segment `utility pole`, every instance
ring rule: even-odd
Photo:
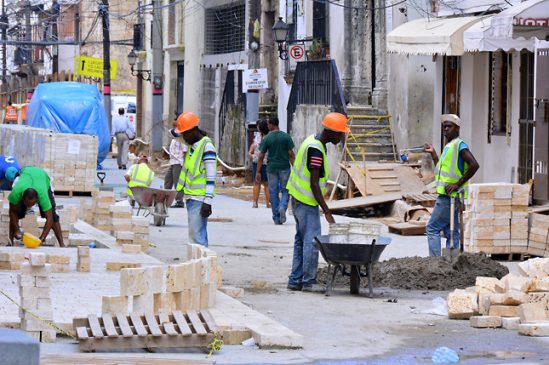
[[[31,9],[32,11],[30,0],[28,0],[25,6],[26,28],[25,35],[26,41],[31,42],[32,40],[31,16]],[[28,67],[29,76],[33,74],[32,65],[32,45],[29,44],[25,46],[25,50],[24,54],[26,55],[26,59]]]
[[[1,25],[2,34],[1,34],[3,42],[7,41],[8,18],[5,11],[5,0],[2,0],[2,14],[0,19]],[[7,46],[5,42],[2,46],[2,85],[4,89],[7,81],[6,75],[7,73]]]
[[[162,151],[164,126],[163,117],[163,65],[162,42],[162,18],[161,1],[155,0],[153,2],[152,42],[153,59],[152,72],[152,129],[151,144],[152,152],[158,152]]]
[[[104,107],[109,123],[109,133],[112,129],[111,110],[111,98],[110,75],[110,45],[109,22],[109,5],[108,0],[102,0],[102,4],[100,6],[100,13],[102,17],[103,35],[103,99]]]
[[[60,6],[57,0],[54,0],[52,4],[52,14],[53,18],[52,29],[52,37],[53,41],[58,41],[58,18],[60,15]],[[54,74],[59,72],[58,60],[59,46],[53,44],[52,49],[53,58],[52,56],[52,70]]]
[[[142,136],[143,134],[143,81],[141,77],[137,77],[136,103],[136,127],[137,135]],[[143,40],[144,24],[142,6],[142,1],[140,0],[138,2],[138,18],[139,40],[138,44],[134,44],[135,51],[142,51],[144,43]],[[142,62],[138,57],[138,70],[142,69]]]

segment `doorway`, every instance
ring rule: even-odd
[[[177,75],[176,98],[176,117],[182,113],[183,113],[184,109],[184,63],[180,61],[177,65]]]

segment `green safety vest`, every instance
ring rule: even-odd
[[[460,150],[459,148],[463,140],[459,138],[456,138],[449,142],[446,146],[441,157],[438,162],[435,169],[435,178],[436,192],[439,194],[446,195],[445,186],[457,183],[463,175],[458,166],[458,162]],[[468,198],[468,181],[463,186],[459,187],[464,189],[464,197]],[[468,164],[464,161],[464,172],[468,171]],[[456,196],[458,192],[454,192],[451,196]]]
[[[307,152],[309,148],[315,148],[322,152],[324,164],[324,177],[319,178],[319,184],[323,195],[326,189],[329,172],[325,147],[320,141],[316,139],[314,135],[311,135],[302,143],[299,149],[293,165],[287,187],[289,194],[302,203],[312,206],[317,206],[318,204],[312,192],[310,181],[311,174],[307,166]]]
[[[132,166],[130,177],[130,180],[127,185],[128,186],[127,191],[128,196],[133,197],[133,193],[131,191],[130,187],[141,186],[150,186],[154,178],[154,172],[144,163],[139,163],[141,164],[136,164]]]
[[[183,190],[185,195],[196,196],[206,196],[206,170],[202,163],[203,154],[207,143],[212,143],[211,139],[207,137],[203,137],[198,143],[197,148],[191,153],[190,151],[186,153],[184,165],[183,164],[176,189],[178,191]]]

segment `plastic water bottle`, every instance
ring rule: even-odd
[[[434,352],[432,356],[432,362],[438,364],[442,364],[455,363],[459,362],[459,357],[457,353],[453,350],[447,347],[438,347]]]
[[[92,243],[89,243],[88,247],[91,248],[96,248],[96,243],[94,242],[90,242]]]

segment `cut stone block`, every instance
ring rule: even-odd
[[[106,270],[109,271],[119,271],[126,268],[140,268],[142,265],[139,263],[133,263],[113,262],[107,262],[106,265]]]
[[[129,298],[126,296],[102,296],[102,313],[118,314],[122,314],[127,315],[129,311],[128,308],[129,302]]]
[[[549,276],[542,278],[535,278],[531,281],[530,290],[531,291],[537,292],[541,292],[545,291],[549,292]]]
[[[141,253],[142,251],[142,247],[141,245],[131,244],[123,244],[122,247],[122,252],[125,253]]]
[[[115,234],[115,238],[116,236],[117,240],[130,240],[130,241],[134,239],[134,233],[130,231],[118,231]]]
[[[156,294],[164,291],[164,277],[165,279],[164,268],[161,266],[153,266],[149,267],[145,267],[145,280],[147,281],[146,285],[150,293]]]
[[[209,307],[209,303],[210,285],[208,284],[202,284],[200,287],[200,309],[206,309]]]
[[[90,272],[91,266],[91,258],[88,256],[79,256],[78,258],[76,267],[78,272]]]
[[[200,288],[195,287],[195,288],[190,289],[190,307],[189,309],[197,310],[200,309]]]
[[[44,288],[51,287],[51,280],[49,276],[36,276],[35,279],[35,286],[39,288]]]
[[[491,305],[489,311],[489,316],[506,317],[517,317],[520,315],[519,312],[519,307],[517,306]]]
[[[153,313],[154,311],[154,303],[153,294],[146,294],[144,295],[138,295],[133,297],[133,305],[132,312],[141,314],[148,313]]]
[[[20,270],[21,268],[22,262],[0,262],[0,270]]]
[[[502,328],[510,330],[518,330],[520,323],[520,317],[504,317],[506,318],[502,318]]]
[[[154,312],[157,313],[161,310],[165,310],[172,311],[176,309],[177,308],[174,293],[158,293],[154,294]]]
[[[45,264],[44,266],[38,267],[32,266],[27,262],[23,262],[21,265],[21,273],[24,274],[36,276],[48,276],[52,273],[52,268],[51,264]]]
[[[177,310],[184,312],[188,311],[190,309],[191,293],[191,289],[185,289],[180,292],[177,292],[173,293],[176,307]]]
[[[78,257],[89,257],[90,255],[90,248],[85,246],[82,246],[77,248],[78,251],[77,252]]]
[[[49,325],[41,321],[39,321],[35,319],[22,319],[21,322],[21,329],[23,329],[27,331],[39,331],[50,330],[51,328]]]
[[[527,303],[519,305],[519,315],[522,323],[548,320],[549,318],[547,318],[546,305],[542,303]]]
[[[495,286],[500,283],[499,279],[491,277],[476,277],[475,285],[477,294],[478,293],[483,292],[495,293]]]
[[[46,254],[39,252],[33,252],[29,253],[29,262],[31,266],[36,267],[41,267],[45,265],[46,263]]]
[[[471,327],[478,328],[497,328],[502,326],[502,319],[501,317],[493,316],[473,316],[469,319]]]
[[[61,255],[54,255],[48,254],[47,257],[47,262],[51,264],[61,264],[66,265],[70,264],[70,258],[69,256]]]
[[[208,283],[211,281],[212,262],[211,258],[202,258],[201,260],[200,258],[201,269],[201,273],[200,280],[201,284]]]
[[[40,288],[36,287],[20,287],[19,290],[20,297],[25,298],[49,298],[51,294],[50,293],[50,288],[48,287],[44,287]]]
[[[545,306],[549,306],[549,292],[529,292],[528,295],[528,303],[541,303],[547,305]]]
[[[166,284],[168,292],[180,292],[186,289],[190,289],[192,287],[193,279],[193,265],[188,262],[180,264],[174,265],[169,265],[167,271],[167,277]]]
[[[500,280],[500,284],[496,284],[495,289],[500,292],[504,293],[511,290],[523,292],[527,292],[530,286],[531,282],[529,278],[512,274],[507,274]]]
[[[148,290],[147,283],[145,279],[145,268],[129,268],[127,269],[122,269],[120,272],[120,291],[121,295],[130,296],[139,296],[145,294]]]
[[[36,285],[36,277],[30,275],[26,275],[18,274],[17,277],[18,287],[35,287]]]
[[[41,331],[41,335],[40,340],[42,343],[54,343],[56,340],[56,331],[54,330],[44,330],[46,331]]]
[[[457,289],[448,295],[448,308],[449,318],[454,319],[467,319],[474,315],[478,313],[478,301],[477,294],[466,291],[466,290]]]
[[[518,330],[519,330],[519,334],[523,335],[541,337],[545,337],[549,336],[549,322],[544,322],[546,323],[536,323],[520,324]]]
[[[52,263],[52,272],[57,273],[66,273],[70,271],[70,268],[68,264],[62,264]]]
[[[498,294],[481,293],[480,292],[478,296],[479,314],[482,315],[488,315],[491,304],[491,296],[497,295]]]

